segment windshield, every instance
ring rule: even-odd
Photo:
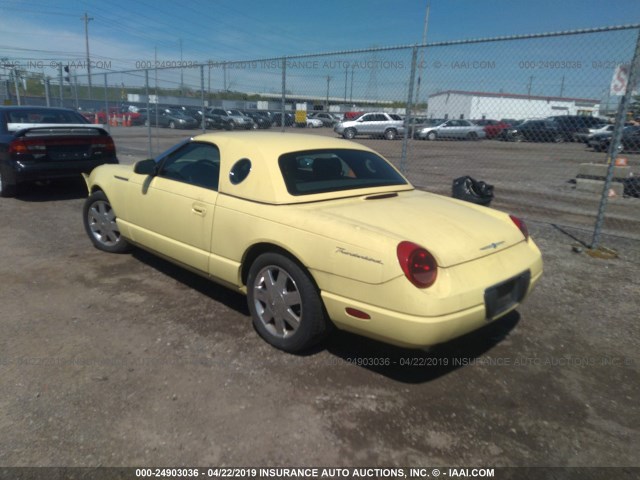
[[[365,188],[395,185],[407,185],[406,180],[384,159],[372,152],[347,149],[321,149],[289,153],[281,156],[279,160],[279,164],[287,189],[291,195],[304,195]]]

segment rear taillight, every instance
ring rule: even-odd
[[[111,137],[107,136],[108,137],[93,137],[91,140],[91,145],[94,150],[99,150],[104,153],[115,153],[115,145]]]
[[[525,221],[515,216],[511,215],[510,216],[511,219],[518,228],[521,231],[525,238],[525,240],[528,240],[529,236],[529,234]]]
[[[35,139],[16,139],[11,141],[9,145],[9,154],[33,154],[44,153],[46,150],[46,146],[43,141]]]
[[[27,138],[14,139],[9,145],[9,154],[46,154],[47,146],[58,147],[85,145],[89,145],[95,153],[111,154],[115,154],[115,145],[111,136],[93,136],[89,137],[83,136],[76,137],[50,138],[45,139]]]
[[[409,281],[419,288],[428,288],[435,282],[437,275],[437,263],[434,257],[425,249],[411,242],[403,241],[397,245],[397,256],[401,267],[405,275]]]

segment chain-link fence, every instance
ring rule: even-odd
[[[634,175],[640,174],[640,131],[632,125],[639,103],[635,97],[640,24],[576,31],[437,43],[241,61],[173,62],[140,59],[133,70],[117,72],[93,69],[90,77],[79,75],[63,61],[53,64],[55,76],[6,66],[0,84],[0,96],[6,102],[79,108],[93,122],[107,124],[115,138],[137,139],[137,146],[126,147],[134,159],[157,155],[175,141],[163,128],[196,131],[264,127],[286,131],[306,127],[310,132],[323,135],[343,135],[367,143],[391,160],[418,187],[449,195],[455,178],[468,175],[494,185],[494,206],[532,219],[581,229],[591,246],[597,246],[601,232],[640,239],[640,184]],[[335,121],[353,119],[367,112],[347,128],[332,131]],[[247,123],[237,119],[244,113],[252,117]]]

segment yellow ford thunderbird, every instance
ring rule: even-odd
[[[502,212],[415,189],[390,163],[370,148],[347,140],[305,134],[228,132],[201,135],[182,142],[155,159],[139,161],[134,166],[106,165],[95,168],[86,179],[89,191],[83,213],[85,230],[96,248],[118,254],[136,245],[246,295],[256,331],[270,344],[285,351],[298,352],[318,342],[334,327],[411,349],[441,343],[481,327],[516,308],[542,275],[541,255],[522,220]]]

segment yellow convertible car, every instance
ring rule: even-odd
[[[514,309],[526,297],[542,274],[541,254],[520,219],[498,211],[415,189],[391,164],[369,148],[346,140],[305,134],[228,132],[201,135],[180,143],[157,158],[140,161],[133,166],[107,165],[96,167],[86,179],[89,191],[83,213],[85,230],[96,248],[109,252],[124,252],[134,245],[148,250],[246,295],[255,328],[267,342],[288,352],[304,350],[324,337],[333,326],[396,345],[413,348],[439,344],[478,328]]]

